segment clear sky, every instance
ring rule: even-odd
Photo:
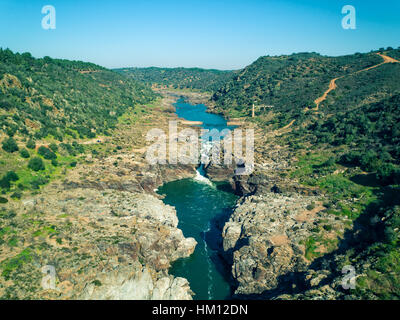
[[[400,47],[400,0],[375,1],[367,0],[228,0],[80,0],[0,0],[0,46],[19,52],[29,51],[36,57],[47,56],[93,62],[110,68],[132,66],[195,67],[226,69],[239,69],[249,64],[262,55],[289,54],[295,52],[314,51],[326,55],[339,55],[357,52],[365,52],[382,47]],[[342,7],[349,4],[356,8],[357,30],[344,30],[340,22],[344,16],[341,12]],[[41,10],[44,5],[53,5],[56,10],[56,30],[44,30],[41,26],[42,15]]]

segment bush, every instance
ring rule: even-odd
[[[57,159],[53,159],[52,158],[51,163],[54,167],[57,167],[58,166],[58,162]]]
[[[314,209],[315,208],[315,204],[314,203],[310,203],[312,204],[307,205],[306,209],[310,211]]]
[[[396,168],[393,164],[387,163],[385,163],[377,169],[376,177],[377,175],[377,177],[383,185],[394,184],[400,183],[399,179],[400,175],[400,169]]]
[[[53,143],[51,143],[49,147],[53,152],[57,152],[58,151],[58,147],[57,144]]]
[[[19,149],[15,141],[12,137],[8,137],[10,138],[5,139],[2,144],[2,148],[7,152],[12,153],[18,151]]]
[[[0,197],[0,203],[3,204],[8,202],[8,199],[4,198],[5,197]]]
[[[39,189],[41,185],[43,185],[47,183],[48,181],[49,180],[43,177],[38,177],[29,183],[31,184],[31,185],[33,189]]]
[[[0,187],[4,189],[10,189],[11,185],[9,180],[7,180],[4,176],[1,180],[0,178]]]
[[[101,286],[102,285],[101,281],[96,279],[96,281],[95,279],[92,283],[96,286]]]
[[[19,178],[17,174],[13,171],[8,171],[5,176],[5,178],[9,181],[15,181],[19,180]]]
[[[29,149],[35,149],[36,147],[36,143],[33,139],[29,139],[27,143],[26,142],[26,147]]]
[[[0,181],[0,187],[4,189],[10,189],[11,185],[11,183],[10,182],[19,180],[19,178],[17,174],[13,171],[8,171],[3,177]]]
[[[361,168],[366,171],[368,172],[372,172],[378,169],[381,165],[381,163],[378,158],[376,152],[372,151],[373,150],[369,150],[364,154],[363,154],[360,160]]]
[[[31,170],[38,171],[46,169],[42,159],[38,157],[35,157],[31,159],[28,164],[28,168],[33,169]]]
[[[74,161],[70,163],[71,168],[72,167],[76,167],[77,163],[78,162]]]
[[[26,150],[25,148],[21,150],[20,153],[21,157],[25,158],[26,159],[30,157],[30,155],[27,149]]]
[[[347,154],[345,154],[343,155],[340,160],[340,163],[347,165],[358,166],[360,165],[360,161],[361,157],[360,153],[356,152],[351,152]]]
[[[57,158],[56,154],[49,149],[49,148],[42,146],[38,148],[38,154],[44,157],[45,159],[50,160],[55,159]]]
[[[16,199],[21,199],[22,195],[22,193],[20,192],[14,192],[11,196],[11,198]]]

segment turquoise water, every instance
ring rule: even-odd
[[[183,277],[189,280],[191,289],[195,292],[194,299],[208,300],[225,299],[231,297],[230,274],[230,266],[226,265],[220,254],[222,247],[221,229],[224,223],[229,217],[237,198],[232,192],[227,191],[226,184],[216,184],[203,177],[204,173],[200,166],[198,177],[194,179],[186,179],[175,181],[165,184],[158,189],[158,193],[165,195],[164,202],[176,208],[179,221],[179,226],[185,237],[194,237],[198,243],[192,256],[175,262],[169,272],[175,276]],[[223,130],[227,127],[225,119],[220,116],[207,113],[205,105],[191,105],[179,100],[175,105],[179,117],[192,121],[203,121],[203,128]]]
[[[233,130],[235,127],[231,126],[227,126],[227,122],[225,118],[219,115],[208,113],[206,112],[207,108],[204,104],[194,105],[187,103],[182,99],[179,99],[174,105],[176,109],[176,113],[178,117],[183,118],[190,121],[202,121],[203,123],[202,128],[208,130],[216,129],[220,131],[227,129]]]
[[[222,225],[227,219],[236,200],[236,196],[234,194],[220,190],[217,186],[199,182],[194,179],[184,179],[168,183],[159,188],[158,193],[166,195],[163,202],[176,208],[179,221],[179,228],[182,230],[185,237],[194,237],[198,243],[194,252],[191,257],[179,260],[173,264],[170,273],[176,276],[183,277],[189,280],[190,286],[195,293],[194,299],[200,299],[204,300],[213,299],[224,299],[229,298],[231,291],[229,283],[230,269],[219,255],[221,248],[221,230],[218,224]]]

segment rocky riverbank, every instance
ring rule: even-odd
[[[96,152],[86,152],[75,169],[70,170],[63,180],[55,181],[41,189],[38,193],[9,203],[1,212],[3,241],[0,246],[2,276],[0,284],[0,297],[10,299],[191,299],[192,293],[187,279],[173,277],[168,272],[171,263],[180,258],[190,256],[197,244],[193,238],[185,238],[177,226],[178,222],[174,208],[164,205],[155,191],[162,183],[195,176],[195,165],[150,165],[145,157],[148,144],[145,140],[146,133],[154,126],[168,133],[168,121],[177,119],[171,105],[180,94],[163,91],[164,97],[159,104],[149,107],[139,119],[137,113],[127,116],[110,138],[105,138]],[[322,268],[317,272],[309,270],[314,258],[330,252],[336,247],[339,239],[351,223],[345,218],[329,214],[324,205],[324,196],[315,188],[302,186],[288,177],[287,173],[293,166],[294,159],[288,148],[280,146],[251,123],[246,123],[245,127],[252,127],[256,130],[254,171],[250,175],[234,176],[234,168],[210,162],[205,167],[206,175],[213,181],[229,181],[234,191],[242,197],[228,220],[222,227],[223,256],[231,268],[236,298],[279,298],[286,299],[307,297],[307,292],[301,292],[304,278],[310,286],[320,286],[332,271]],[[56,285],[53,290],[43,289],[42,266],[54,266]],[[189,101],[196,103],[206,103],[204,95],[191,94]],[[321,291],[320,296],[327,298],[337,297],[331,285],[329,292]]]
[[[96,153],[87,153],[74,169],[68,172],[63,180],[54,181],[37,192],[18,201],[11,201],[1,212],[2,234],[15,242],[2,242],[0,248],[2,276],[0,282],[0,296],[4,299],[191,299],[193,294],[187,280],[169,275],[168,270],[172,262],[180,258],[191,256],[197,243],[193,238],[185,238],[179,228],[175,208],[163,204],[154,190],[165,182],[195,176],[195,165],[149,165],[145,159],[146,143],[143,138],[151,127],[167,128],[169,120],[175,117],[170,111],[170,103],[164,101],[159,106],[151,110],[134,126],[128,120],[119,126],[112,137],[104,140]],[[41,272],[44,265],[55,269],[55,286],[50,289],[42,286],[42,280],[50,276]],[[7,235],[9,229],[15,236]]]
[[[268,139],[256,129],[255,152],[255,171],[249,175],[233,175],[234,168],[219,164],[209,163],[206,167],[206,174],[212,180],[217,181],[228,180],[236,193],[242,196],[230,218],[225,224],[222,231],[224,255],[226,260],[232,267],[232,276],[234,280],[235,297],[246,299],[300,298],[300,294],[305,277],[315,285],[327,276],[308,270],[315,257],[324,255],[335,249],[340,238],[351,223],[348,219],[330,214],[324,204],[325,197],[318,189],[301,185],[287,176],[296,161],[287,148],[277,145],[273,139]],[[336,296],[330,291],[330,300]],[[296,292],[298,296],[286,294]]]

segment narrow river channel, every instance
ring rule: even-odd
[[[179,227],[186,237],[194,237],[198,243],[194,253],[191,257],[179,260],[174,263],[170,271],[171,274],[188,279],[191,287],[195,294],[194,299],[210,300],[214,299],[226,299],[231,296],[230,271],[230,266],[225,263],[220,254],[222,248],[221,227],[229,216],[236,201],[237,197],[227,189],[226,185],[213,183],[204,177],[203,167],[199,167],[196,178],[179,180],[165,184],[158,189],[158,193],[165,195],[164,203],[175,207],[179,220]],[[203,121],[203,129],[211,129],[215,128],[221,131],[227,127],[226,121],[222,116],[206,113],[206,105],[190,105],[180,98],[175,105],[177,115],[181,118],[192,121]]]

